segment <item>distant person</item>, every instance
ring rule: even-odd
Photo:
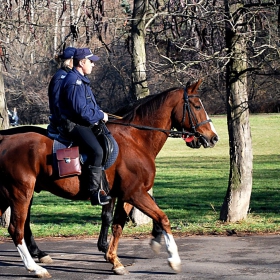
[[[73,56],[76,48],[72,47],[67,47],[61,54],[56,57],[56,61],[60,64],[60,68],[51,79],[48,89],[49,104],[50,114],[51,114],[49,118],[50,123],[47,128],[48,134],[51,138],[55,138],[59,133],[57,129],[59,122],[60,118],[59,105],[59,95],[62,81],[63,81],[67,74],[73,67]]]
[[[11,111],[8,109],[7,110],[7,111],[9,119],[9,122],[11,125],[12,121],[12,115],[13,115]]]
[[[8,108],[8,111],[7,109],[9,118],[10,125],[15,126],[19,125],[18,124],[19,118],[17,113],[17,109],[15,107],[11,113]]]
[[[14,108],[13,113],[12,120],[13,118],[13,125],[16,126],[18,125],[19,118],[18,115],[17,110],[18,109]]]

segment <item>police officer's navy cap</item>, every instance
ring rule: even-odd
[[[74,59],[81,60],[86,58],[94,62],[94,61],[98,61],[99,59],[99,57],[93,54],[90,49],[86,48],[78,48],[80,49],[76,49],[76,50],[73,57]]]
[[[72,47],[68,47],[64,50],[63,54],[60,55],[60,58],[63,59],[69,59],[73,58],[74,54],[76,50],[76,48]]]

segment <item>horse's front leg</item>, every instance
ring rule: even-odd
[[[113,218],[113,213],[115,202],[116,199],[114,197],[110,202],[109,204],[103,206],[102,209],[102,213],[101,217],[102,223],[98,240],[97,246],[99,251],[101,251],[106,254],[106,253],[108,249],[109,244],[108,243],[108,234],[109,228],[112,222]],[[105,254],[105,259],[106,257],[106,255]]]
[[[132,208],[132,205],[126,203],[124,204],[119,198],[117,204],[115,211],[113,223],[112,228],[112,235],[106,255],[106,260],[112,264],[113,264],[113,268],[111,269],[115,272],[113,273],[120,275],[125,275],[130,273],[125,269],[125,268],[121,262],[117,255],[117,252],[119,240],[122,234],[123,229],[126,222],[127,217]]]
[[[25,223],[28,213],[29,205],[31,198],[25,197],[18,197],[16,201],[11,201],[11,219],[10,224],[8,230],[19,253],[26,269],[31,272],[35,274],[38,278],[50,278],[50,275],[46,269],[36,264],[29,252],[24,239],[24,229]],[[23,196],[20,193],[19,196]]]
[[[172,234],[169,220],[166,214],[162,211],[151,197],[147,192],[143,192],[142,195],[136,194],[138,195],[132,198],[134,206],[136,207],[145,214],[152,218],[154,222],[160,225],[163,230],[163,233],[166,245],[166,248],[169,255],[168,262],[171,268],[176,272],[181,272],[181,261],[178,253],[178,249],[176,243]]]
[[[162,229],[160,225],[154,220],[151,221],[153,221],[152,236],[155,238],[152,238],[150,243],[151,249],[155,252],[153,253],[159,254],[160,251],[162,246],[161,244],[162,234]],[[154,201],[156,204],[155,198],[148,193]]]
[[[24,237],[28,250],[33,258],[38,258],[39,262],[44,263],[52,263],[53,261],[49,255],[43,251],[40,250],[35,241],[33,237],[32,232],[30,226],[30,211],[33,200],[33,198],[32,197],[28,211],[27,217],[25,222],[24,233]]]
[[[153,220],[152,236],[155,238],[152,238],[150,243],[151,249],[152,249],[154,253],[159,254],[162,246],[161,243],[161,242],[163,231],[161,227],[158,223]]]

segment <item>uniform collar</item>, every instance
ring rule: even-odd
[[[68,71],[69,73],[72,69],[67,66],[62,66],[61,69],[68,73]]]
[[[85,83],[88,83],[89,85],[90,81],[87,77],[83,75],[74,67],[72,70],[78,77],[80,79]]]

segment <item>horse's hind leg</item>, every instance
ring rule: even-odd
[[[101,251],[104,253],[106,253],[109,245],[107,240],[108,238],[108,234],[109,228],[113,219],[113,213],[115,202],[115,198],[113,198],[110,202],[109,204],[103,206],[102,209],[102,216],[101,214],[102,223],[100,232],[97,245],[100,252]]]
[[[52,263],[53,261],[49,255],[39,249],[33,237],[32,232],[30,226],[30,211],[33,199],[32,197],[29,207],[27,217],[25,222],[24,233],[24,237],[28,250],[33,258],[38,258],[39,262],[44,263]]]
[[[11,217],[10,224],[8,230],[19,253],[23,261],[25,268],[29,271],[34,273],[37,277],[42,278],[49,278],[51,277],[47,270],[37,265],[31,256],[26,245],[24,238],[24,228],[26,219],[28,214],[29,204],[33,195],[31,193],[29,198],[30,190],[25,193],[21,193],[25,186],[21,186],[21,190],[15,194],[16,198],[15,200],[11,200]]]
[[[130,273],[125,269],[123,265],[120,261],[117,255],[118,244],[128,215],[132,208],[132,205],[126,203],[124,204],[119,198],[117,204],[115,211],[112,228],[112,235],[106,255],[106,260],[111,263],[113,264],[113,268],[112,268],[114,272],[115,273],[119,275],[125,275]]]

